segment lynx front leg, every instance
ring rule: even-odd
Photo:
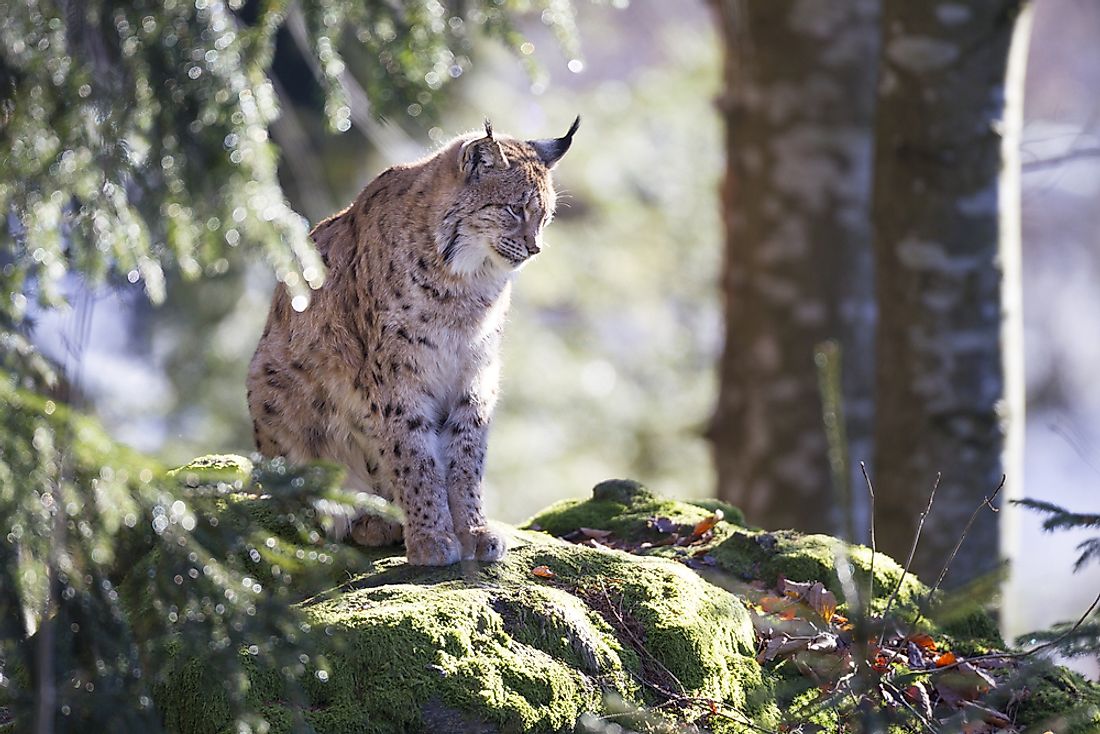
[[[467,393],[460,401],[447,420],[442,437],[447,468],[446,479],[451,516],[456,533],[461,543],[463,558],[492,562],[501,560],[506,552],[506,542],[502,535],[488,526],[482,507],[481,487],[487,442],[488,426],[492,408],[492,402]]]
[[[422,566],[445,566],[459,561],[462,555],[459,541],[455,534],[442,469],[437,458],[437,449],[428,431],[420,429],[428,425],[423,417],[411,416],[401,405],[394,404],[385,406],[384,411],[392,428],[390,432],[390,444],[385,450],[384,458],[389,466],[398,501],[405,515],[405,539],[407,560],[410,564]]]

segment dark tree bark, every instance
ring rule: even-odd
[[[1019,262],[1017,150],[1024,43],[1018,43],[1010,74],[1010,48],[1025,1],[993,0],[977,3],[949,3],[885,0],[876,128],[873,209],[878,303],[875,459],[879,548],[903,559],[937,472],[943,472],[943,482],[923,535],[913,570],[933,581],[979,500],[993,490],[1020,450],[1017,431],[1022,427],[1022,378],[1018,363],[1005,361],[1019,350]],[[997,564],[998,517],[986,511],[974,526],[949,578],[958,583],[990,570]],[[1013,469],[1009,482],[1021,479]]]
[[[724,91],[719,103],[726,125],[727,166],[723,194],[726,248],[723,281],[726,323],[725,348],[720,367],[720,396],[710,433],[718,470],[719,496],[742,507],[751,522],[768,527],[839,533],[843,527],[842,506],[831,487],[821,403],[814,363],[814,347],[824,339],[836,339],[841,346],[847,430],[852,461],[870,460],[871,389],[873,382],[873,280],[869,225],[872,114],[878,43],[878,0],[748,0],[714,0],[725,50]]]

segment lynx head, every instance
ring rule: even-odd
[[[542,230],[553,216],[556,200],[550,172],[569,148],[580,121],[579,116],[562,138],[525,141],[494,135],[491,124],[486,120],[484,135],[466,139],[457,146],[457,185],[455,200],[444,216],[437,239],[443,259],[457,275],[514,271],[542,249]]]

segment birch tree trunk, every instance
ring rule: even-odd
[[[979,3],[884,0],[882,21],[883,35],[877,108],[873,208],[878,301],[876,409],[876,480],[879,548],[904,559],[937,472],[944,477],[913,568],[923,578],[934,580],[975,506],[997,485],[1008,464],[1017,461],[1023,408],[1020,353],[1018,166],[1016,156],[1023,74],[1008,74],[1013,35],[1025,4],[1024,0],[989,0]],[[949,579],[959,583],[991,570],[998,562],[998,516],[985,511],[971,531]],[[1008,481],[1017,482],[1021,476],[1014,470]],[[1023,42],[1014,45],[1023,57]]]
[[[710,433],[717,467],[720,497],[741,507],[751,522],[768,527],[840,533],[843,527],[842,508],[832,489],[814,357],[814,346],[826,338],[840,341],[850,454],[854,460],[870,460],[871,393],[873,382],[873,281],[869,217],[872,115],[878,44],[878,0],[713,0],[725,49],[724,90],[719,106],[725,119],[727,166],[722,200],[726,243],[723,282],[726,324],[725,347],[720,366],[720,394]]]

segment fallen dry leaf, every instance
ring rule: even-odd
[[[767,595],[758,599],[757,604],[763,611],[770,613],[778,613],[789,608],[792,604],[791,600],[779,597]]]
[[[601,540],[605,539],[613,533],[610,530],[596,529],[584,527],[580,527],[578,530],[583,536],[590,539]]]
[[[534,576],[545,579],[550,579],[555,578],[556,574],[546,565],[540,565],[531,569],[531,572]]]
[[[960,662],[956,668],[945,670],[935,675],[935,686],[937,691],[948,705],[958,708],[965,701],[973,701],[997,685],[995,680],[990,676],[967,662]]]
[[[1012,721],[1008,716],[998,711],[970,702],[964,702],[964,708],[980,716],[982,721],[997,727],[1003,728],[1011,725]]]
[[[935,641],[930,634],[923,633],[909,635],[908,640],[916,645],[920,648],[926,650],[936,650],[937,646]]]
[[[905,689],[904,694],[909,701],[919,708],[923,714],[929,718],[933,718],[933,709],[931,703],[931,699],[928,690],[923,682],[916,682]]]
[[[705,518],[695,525],[692,535],[696,539],[711,530],[724,518],[724,514],[722,510],[718,509],[712,514]]]
[[[949,651],[935,658],[935,664],[937,668],[940,668],[955,664],[958,660],[953,652]]]
[[[827,622],[831,621],[837,607],[837,598],[832,592],[827,590],[821,582],[793,582],[781,577],[779,583],[779,591],[787,596],[802,599],[820,616]]]

